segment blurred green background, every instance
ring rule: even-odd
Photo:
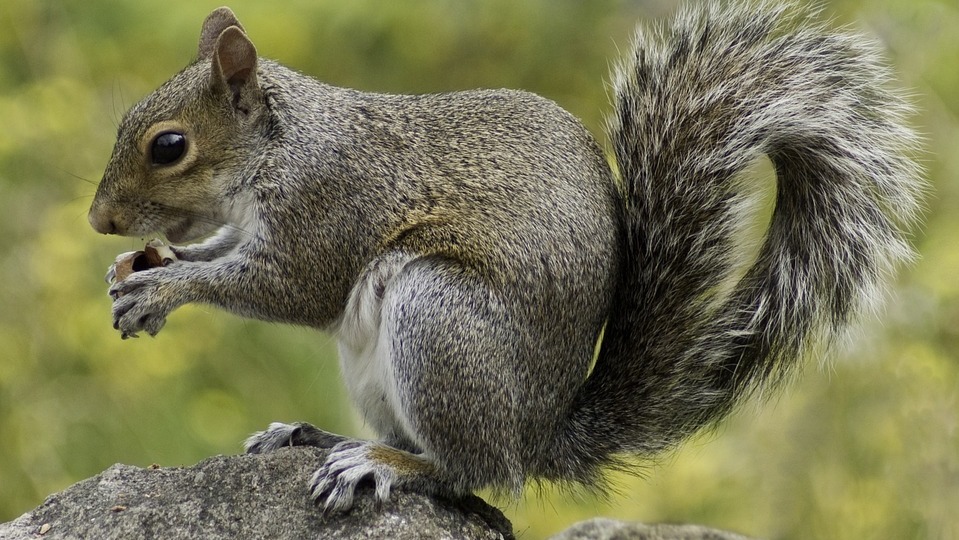
[[[309,420],[334,431],[361,435],[365,430],[345,401],[330,336],[304,330],[243,320],[208,307],[188,306],[174,313],[158,338],[121,341],[111,326],[103,272],[117,253],[141,247],[143,240],[97,236],[85,218],[122,112],[193,58],[201,20],[222,1],[4,0],[0,5],[0,522],[12,519],[54,493],[117,462],[139,465],[187,466],[215,453],[237,453],[245,436],[275,420]],[[881,322],[868,322],[846,351],[827,364],[810,361],[800,382],[762,408],[754,405],[646,470],[643,478],[618,478],[619,492],[606,501],[533,488],[521,501],[498,500],[523,538],[541,538],[580,520],[599,515],[654,522],[695,522],[771,538],[959,538],[959,178],[959,9],[954,0],[837,0],[825,3],[829,16],[882,39],[903,85],[913,90],[919,111],[913,121],[927,139],[926,166],[935,191],[928,201],[926,229],[915,237],[922,259],[900,277]],[[379,91],[413,93],[484,87],[520,87],[551,97],[584,120],[599,138],[608,107],[607,70],[628,43],[634,23],[665,16],[676,7],[673,1],[445,0],[398,2],[363,0],[269,2],[236,0],[232,4],[261,53],[334,84]]]

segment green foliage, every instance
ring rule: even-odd
[[[10,520],[55,492],[114,463],[188,465],[214,453],[234,453],[245,436],[274,420],[308,420],[338,432],[363,434],[341,386],[331,337],[311,331],[242,320],[205,306],[189,306],[174,313],[159,338],[122,341],[111,327],[103,271],[117,253],[142,246],[142,240],[96,236],[84,217],[123,111],[194,57],[200,22],[215,4],[178,1],[157,3],[110,0],[15,0],[0,4],[0,366],[0,521]],[[598,515],[653,521],[698,522],[760,536],[788,538],[959,538],[959,279],[959,181],[959,71],[959,7],[947,0],[844,0],[826,6],[837,18],[881,37],[904,85],[914,89],[919,110],[915,122],[928,139],[925,161],[937,195],[930,199],[926,231],[915,239],[923,257],[902,279],[880,325],[874,323],[825,369],[812,365],[785,397],[747,410],[645,471],[644,478],[617,478],[621,493],[606,502],[554,491],[533,491],[521,502],[502,501],[520,533],[529,538],[543,537],[579,520]],[[540,0],[293,1],[282,4],[236,0],[232,5],[262,53],[334,84],[388,92],[432,92],[477,87],[518,87],[545,94],[572,111],[599,135],[608,100],[605,83],[609,65],[627,44],[633,22],[670,11],[672,2]]]

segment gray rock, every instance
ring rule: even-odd
[[[325,455],[314,448],[293,448],[262,455],[216,456],[189,468],[140,468],[120,464],[47,498],[43,505],[0,527],[0,539],[165,539],[325,538],[410,539],[512,539],[512,527],[503,514],[477,497],[451,501],[394,490],[391,501],[377,508],[369,488],[358,495],[354,509],[347,514],[324,519],[307,495],[308,480]]]
[[[597,518],[576,524],[564,531],[554,536],[549,540],[748,540],[748,538],[734,533],[705,527],[697,525],[677,525],[665,524],[649,525],[638,523],[623,522],[604,518]]]

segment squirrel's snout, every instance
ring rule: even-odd
[[[118,227],[116,222],[111,215],[102,211],[96,205],[88,212],[88,220],[95,231],[102,234],[118,234]]]

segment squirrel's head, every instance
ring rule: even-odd
[[[208,234],[225,224],[229,214],[231,186],[240,181],[249,159],[262,149],[262,135],[266,108],[264,95],[257,81],[257,52],[232,11],[224,7],[212,12],[205,21],[200,37],[198,59],[128,111],[122,120],[113,152],[97,191],[89,213],[89,222],[99,233],[139,236],[161,233],[174,242],[189,242]]]

